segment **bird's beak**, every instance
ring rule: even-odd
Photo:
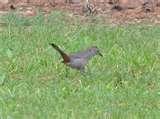
[[[103,57],[102,53],[100,52],[97,53],[102,57]]]

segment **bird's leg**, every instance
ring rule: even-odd
[[[80,73],[83,74],[85,73],[85,68],[83,67],[80,68]]]
[[[89,68],[88,64],[87,66],[87,75],[88,79],[94,79],[94,77],[96,73],[93,73],[91,68]]]
[[[83,66],[80,70],[80,73],[84,76],[86,76],[86,72],[84,67]]]

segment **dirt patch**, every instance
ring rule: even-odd
[[[139,22],[148,21],[156,23],[160,23],[160,0],[93,0],[90,3],[94,6],[97,11],[97,15],[103,16],[104,19],[108,20],[108,19],[112,22],[117,24],[122,23],[135,22]],[[72,2],[64,2],[67,0],[0,0],[0,9],[1,11],[18,10],[25,16],[32,16],[36,15],[36,10],[40,10],[46,14],[52,12],[50,11],[59,10],[68,11],[75,15],[85,15],[82,11],[83,6],[84,4],[84,0],[69,0]]]

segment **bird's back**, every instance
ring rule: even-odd
[[[75,58],[83,58],[87,60],[88,60],[94,56],[95,54],[95,53],[90,51],[90,49],[87,49],[87,50],[75,53],[71,55],[70,56],[70,57]]]

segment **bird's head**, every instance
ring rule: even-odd
[[[93,47],[89,48],[89,52],[94,53],[92,54],[103,56],[98,47],[96,46],[91,46]]]

